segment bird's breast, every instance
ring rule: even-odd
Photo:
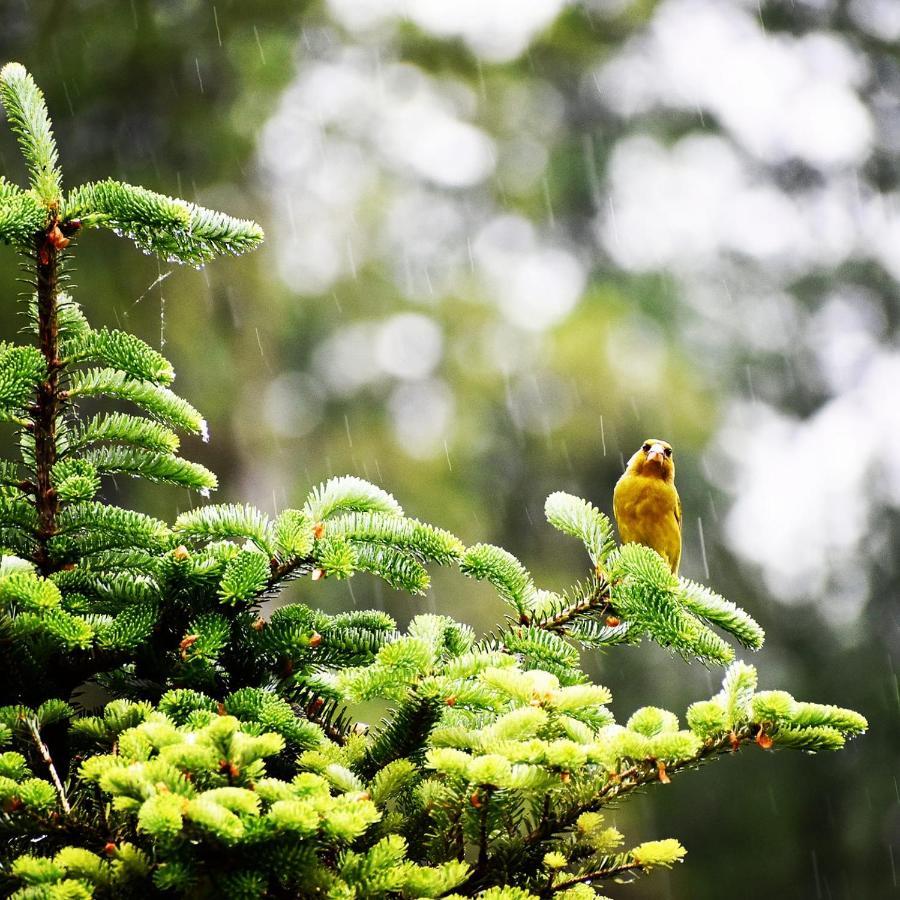
[[[659,479],[626,474],[617,483],[614,493],[614,511],[623,543],[635,542],[651,546],[674,561],[676,557],[676,542],[680,551],[680,529],[676,518],[677,494],[673,485]]]

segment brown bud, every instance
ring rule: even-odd
[[[322,637],[319,633],[315,632],[309,637],[309,646],[313,648],[317,647],[322,643]]]
[[[266,624],[266,620],[261,617],[257,617],[254,621],[251,626],[255,631],[261,631],[265,628]]]
[[[480,809],[483,805],[477,790],[471,794],[470,799],[470,805],[476,809]]]
[[[221,759],[219,765],[219,769],[223,774],[227,774],[230,778],[237,778],[240,774],[240,770],[237,765],[227,760]]]
[[[665,764],[662,760],[657,762],[658,775],[660,783],[665,784],[669,784],[671,780],[667,773]]]
[[[620,625],[620,619],[613,615],[608,615],[605,620],[607,626],[611,627],[615,627]]]
[[[191,634],[184,637],[179,645],[179,649],[181,652],[181,658],[186,660],[189,648],[199,639],[199,635],[195,634]]]
[[[323,579],[325,577],[325,573],[323,569],[319,568],[313,568],[311,575],[311,580],[316,581]]]
[[[105,844],[103,851],[107,856],[114,856],[118,852],[118,848],[115,843],[110,841]]]
[[[54,224],[54,226],[47,234],[47,239],[48,243],[58,250],[63,249],[69,245],[70,241],[63,233],[60,229],[58,224]]]
[[[324,522],[317,522],[313,528],[313,534],[315,539],[318,540],[324,536],[326,527]]]
[[[729,740],[732,751],[737,751],[740,746],[740,741],[735,731],[732,730],[729,735]]]
[[[188,549],[184,545],[180,545],[174,549],[173,554],[173,558],[177,561],[182,562],[187,560],[190,556]]]
[[[560,781],[564,784],[568,784],[571,780],[571,775],[569,771],[564,771],[560,773]]]
[[[773,738],[760,729],[755,739],[757,744],[763,749],[766,750],[771,749],[774,743]]]
[[[226,715],[226,710],[225,706],[223,702],[219,701],[217,704],[217,713],[220,717]]]
[[[445,704],[449,707],[453,707],[456,705],[457,699],[455,695],[451,695],[445,699]]]

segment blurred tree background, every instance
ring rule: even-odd
[[[589,0],[321,0],[130,2],[1,0],[0,59],[22,61],[46,92],[70,183],[111,175],[262,221],[269,238],[263,252],[196,272],[136,256],[129,244],[91,233],[79,248],[72,279],[95,324],[123,323],[165,349],[179,372],[179,390],[209,416],[213,441],[191,452],[220,475],[219,500],[247,500],[269,510],[299,502],[310,485],[334,473],[356,473],[392,490],[411,515],[511,549],[551,588],[581,575],[586,561],[542,522],[543,498],[557,488],[588,496],[606,511],[624,459],[650,434],[674,443],[685,514],[685,572],[745,606],[767,629],[760,684],[860,709],[873,731],[839,755],[810,758],[754,753],[679,780],[613,815],[636,841],[676,835],[688,847],[688,865],[630,888],[609,888],[614,898],[896,897],[900,862],[900,693],[897,676],[900,509],[900,304],[900,9],[894,0]],[[593,674],[613,690],[618,717],[647,702],[678,710],[711,692],[719,677],[646,646],[590,660]],[[489,591],[444,572],[424,601],[395,596],[369,581],[295,587],[330,610],[350,605],[385,607],[402,622],[424,609],[448,612],[487,631],[503,612]],[[10,253],[1,255],[2,338],[18,329],[11,298],[21,289]],[[156,489],[138,507],[169,520],[192,499]],[[11,137],[3,130],[0,172],[20,177]]]

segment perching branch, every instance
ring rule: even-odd
[[[611,586],[605,579],[601,578],[596,581],[594,589],[588,597],[559,611],[557,614],[546,620],[534,622],[536,626],[548,631],[552,631],[561,634],[566,634],[566,626],[575,618],[595,610],[600,610],[600,615],[604,615],[618,618],[611,604]]]

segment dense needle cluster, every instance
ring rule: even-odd
[[[377,897],[592,898],[612,879],[625,880],[681,860],[685,851],[674,838],[630,844],[604,820],[604,808],[653,783],[749,743],[814,751],[837,749],[867,726],[855,711],[796,700],[783,691],[757,691],[756,669],[737,660],[727,637],[752,650],[762,645],[764,632],[750,616],[706,587],[676,576],[656,552],[634,543],[617,548],[608,518],[581,498],[555,492],[545,504],[548,523],[583,543],[591,562],[585,580],[560,592],[539,588],[521,563],[498,546],[467,546],[448,532],[408,517],[392,495],[355,477],[334,478],[312,490],[303,506],[271,518],[248,505],[201,506],[168,523],[102,501],[104,477],[121,473],[207,492],[217,485],[212,472],[179,456],[179,432],[206,434],[201,414],[172,391],[173,368],[158,352],[128,332],[94,328],[65,288],[64,262],[73,238],[89,227],[109,227],[146,250],[189,265],[252,248],[263,238],[259,226],[126,184],[105,180],[64,193],[53,135],[41,93],[21,65],[9,64],[0,73],[0,98],[28,165],[31,186],[24,190],[0,178],[0,238],[23,254],[34,282],[27,313],[36,339],[23,345],[0,343],[0,418],[18,434],[19,457],[0,464],[0,893],[22,899],[175,896],[373,898]],[[262,604],[291,579],[347,578],[367,572],[415,595],[428,589],[428,565],[450,566],[493,585],[511,613],[487,638],[445,615],[418,615],[404,632],[382,611],[354,611],[333,616],[296,602],[265,616]],[[580,666],[579,649],[638,643],[646,638],[710,665],[727,666],[720,692],[687,708],[684,718],[650,705],[617,723],[607,688],[590,682]],[[390,710],[372,730],[354,720],[352,708],[363,701],[382,701]]]

